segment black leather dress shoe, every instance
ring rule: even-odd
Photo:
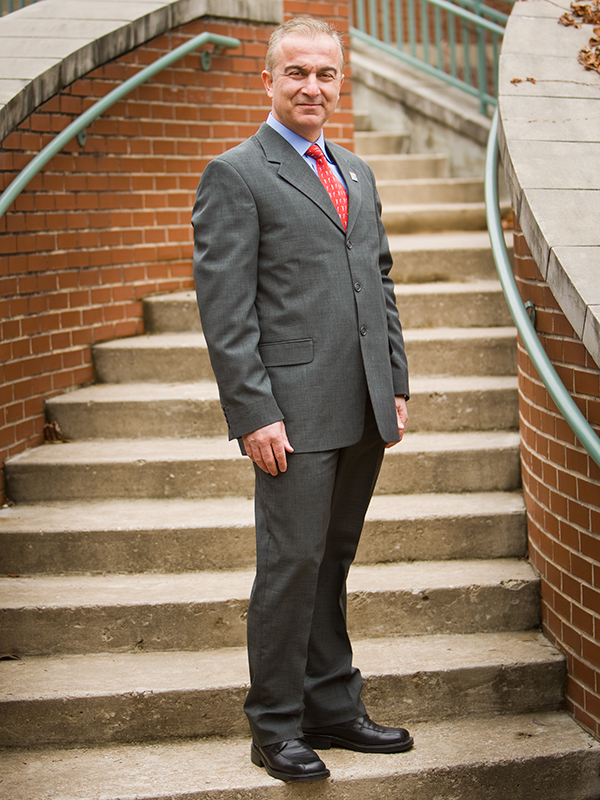
[[[252,743],[251,748],[251,762],[257,766],[265,768],[268,774],[275,778],[285,781],[307,782],[324,779],[330,776],[330,772],[311,747],[302,739],[292,739],[269,745],[262,746]]]
[[[354,720],[344,723],[318,728],[303,729],[304,738],[311,747],[318,749],[342,748],[367,753],[395,753],[409,750],[413,745],[413,739],[405,728],[386,727],[373,722],[367,714]]]

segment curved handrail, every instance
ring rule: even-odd
[[[70,124],[31,160],[0,196],[0,218],[29,183],[51,159],[57,153],[70,141],[111,106],[142,83],[190,52],[204,44],[214,44],[216,53],[220,48],[237,48],[241,45],[240,39],[204,32],[166,54],[118,86],[88,109]],[[205,57],[203,52],[203,68],[207,69],[211,64]],[[210,57],[208,50],[206,55]]]
[[[498,156],[498,110],[496,109],[493,117],[487,146],[485,176],[485,197],[488,228],[495,264],[510,311],[525,347],[543,383],[563,416],[594,462],[600,467],[600,439],[573,400],[550,361],[534,329],[524,305],[516,284],[504,240],[498,203],[498,185],[497,178]]]

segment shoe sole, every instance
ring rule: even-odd
[[[251,744],[251,761],[254,765],[265,769],[271,777],[287,782],[309,782],[326,779],[330,776],[330,771],[327,769],[320,772],[308,775],[294,776],[274,770],[262,757],[257,748]]]
[[[328,736],[304,733],[303,737],[309,746],[316,750],[327,750],[333,748],[337,748],[366,753],[395,753],[404,752],[412,748],[414,741],[412,737],[408,740],[400,744],[380,745],[376,745],[370,746],[357,744],[350,741],[333,736]]]

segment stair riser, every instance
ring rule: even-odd
[[[449,179],[444,183],[400,183],[396,185],[381,182],[378,186],[378,192],[383,205],[410,205],[450,203],[479,203],[484,202],[484,189],[482,181],[455,181]]]
[[[71,440],[139,438],[158,433],[162,436],[177,438],[189,438],[204,436],[226,435],[227,428],[219,400],[181,400],[144,402],[141,397],[139,402],[131,401],[92,404],[73,402],[47,403],[48,417],[57,423],[66,437]],[[410,431],[507,430],[518,428],[518,396],[516,390],[509,388],[485,391],[426,393],[412,393],[410,407]]]
[[[144,302],[144,324],[146,333],[177,332],[201,331],[198,307],[194,296],[186,299],[173,298],[172,300],[160,298]]]
[[[518,448],[508,448],[489,451],[487,457],[480,451],[465,450],[447,451],[437,454],[433,458],[431,453],[416,454],[414,458],[403,454],[401,446],[390,451],[390,457],[385,457],[376,488],[376,494],[390,494],[428,492],[440,492],[515,491],[520,488],[520,460]]]
[[[513,389],[508,388],[483,391],[417,393],[411,396],[409,407],[409,430],[417,432],[434,431],[446,432],[463,431],[517,430],[519,425],[518,406],[518,392]]]
[[[172,382],[184,382],[192,380],[215,380],[206,347],[176,347],[171,349],[161,348],[131,348],[93,348],[94,367],[97,381],[101,383],[124,383],[149,381]]]
[[[136,438],[160,435],[165,437],[186,438],[227,435],[227,427],[220,402],[216,399],[198,400],[153,400],[146,403],[141,395],[139,401],[117,401],[108,403],[48,402],[47,409],[50,419],[57,422],[65,436],[70,440]]]
[[[413,293],[409,294],[397,293],[396,300],[403,328],[464,327],[495,327],[512,326],[513,322],[502,292],[484,292],[445,294],[442,286],[436,295]]]
[[[254,529],[252,525],[227,528],[176,529],[144,531],[116,530],[39,534],[0,534],[0,574],[130,573],[149,572],[175,573],[192,571],[253,568],[255,562]],[[437,560],[467,558],[523,557],[525,544],[525,512],[514,513],[396,520],[366,520],[356,560],[358,564],[390,563],[406,560]]]
[[[394,250],[392,242],[392,255],[395,262],[391,272],[392,279],[399,284],[453,281],[484,280],[495,279],[497,274],[490,248],[449,249],[444,251],[434,250]]]
[[[487,224],[484,204],[474,204],[456,209],[450,206],[446,207],[442,206],[436,207],[425,206],[421,208],[417,206],[413,207],[408,206],[400,208],[391,206],[383,209],[382,216],[383,223],[388,235],[428,232],[451,231],[468,231],[485,230]]]
[[[65,698],[0,704],[0,714],[3,720],[3,745],[7,747],[32,747],[44,745],[86,745],[185,737],[249,735],[249,728],[242,709],[247,686],[225,686],[219,689],[160,692],[139,691],[101,697]],[[392,726],[475,715],[529,713],[558,710],[563,703],[564,663],[555,660],[524,665],[492,666],[446,670],[424,670],[416,674],[371,676],[365,679],[362,697],[373,718]]]
[[[246,598],[200,603],[114,605],[5,609],[0,634],[3,651],[21,656],[144,651],[200,650],[245,646],[247,602]],[[415,590],[348,592],[348,623],[351,636],[356,638],[389,636],[529,630],[539,625],[539,580],[518,581],[510,587],[497,585],[432,589],[426,592]]]
[[[357,132],[355,135],[354,145],[356,154],[360,156],[378,155],[399,154],[406,153],[410,143],[410,138],[408,135],[389,133],[367,132]]]
[[[126,383],[150,381],[171,382],[214,379],[207,350],[204,346],[180,348],[134,348],[106,347],[95,350],[94,360],[98,381],[105,383]],[[483,340],[440,339],[412,341],[407,337],[406,348],[412,375],[454,375],[458,374],[501,375],[516,375],[516,347],[514,338],[502,337],[497,341],[490,337]]]
[[[444,287],[440,286],[436,295],[413,293],[407,296],[400,294],[396,298],[402,322],[406,328],[432,327],[436,325],[447,327],[479,327],[512,325],[512,319],[501,290],[486,292],[461,293],[460,295],[444,293]],[[178,301],[174,300],[169,304],[163,302],[159,305],[155,303],[152,309],[151,327],[146,328],[149,333],[202,331],[197,307],[184,300]],[[404,272],[411,269],[410,260],[403,254],[399,254],[395,257],[399,262],[398,270]],[[448,264],[446,271],[446,279],[455,279],[457,270],[455,264]],[[485,255],[486,266],[480,267],[479,271],[493,278],[492,266]],[[449,258],[447,252],[441,259],[438,253],[437,262],[445,261]],[[460,259],[460,266],[464,267],[465,256]],[[421,270],[423,258],[418,266]],[[427,264],[431,268],[431,258]]]
[[[404,156],[388,158],[383,158],[376,156],[362,156],[372,169],[377,181],[384,180],[406,180],[435,178],[446,178],[449,174],[448,160],[446,156],[437,156]]]
[[[5,466],[9,495],[16,502],[31,502],[121,498],[205,498],[240,495],[251,496],[254,488],[254,476],[250,460],[240,457],[236,459],[176,460],[136,463],[38,464],[19,461]],[[485,491],[513,491],[520,487],[519,453],[517,448],[509,447],[492,450],[447,450],[421,453],[409,452],[399,447],[390,452],[384,463],[375,493],[403,493]]]
[[[517,353],[515,337],[510,336],[470,339],[412,339],[407,334],[405,343],[407,358],[412,377],[438,376],[451,377],[457,375],[504,376],[517,375]]]

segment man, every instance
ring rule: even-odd
[[[263,82],[272,103],[271,115],[255,136],[209,163],[201,179],[193,212],[195,244],[194,269],[200,314],[230,434],[254,463],[257,569],[248,612],[248,644],[251,684],[245,706],[252,733],[251,760],[274,777],[288,781],[319,780],[331,774],[313,749],[340,747],[365,752],[399,752],[411,748],[413,740],[405,729],[378,726],[369,719],[360,698],[362,676],[352,665],[352,652],[346,629],[346,577],[356,549],[385,448],[401,439],[407,418],[408,376],[402,335],[389,274],[392,262],[380,217],[380,206],[371,169],[352,153],[324,141],[322,129],[337,105],[343,80],[343,45],[338,34],[323,21],[298,17],[277,28],[270,40]]]

